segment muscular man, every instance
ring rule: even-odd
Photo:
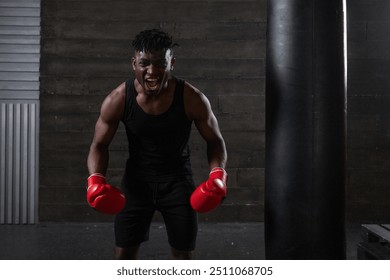
[[[227,155],[224,141],[208,100],[198,89],[188,83],[173,76],[172,71],[175,65],[173,49],[176,45],[168,34],[159,30],[153,29],[140,32],[133,41],[134,55],[131,62],[135,77],[124,82],[115,89],[105,98],[96,124],[95,131],[88,158],[88,167],[89,173],[87,198],[90,205],[100,211],[112,214],[119,212],[115,217],[116,258],[121,259],[137,259],[140,243],[147,240],[150,225],[154,211],[160,211],[164,219],[173,258],[178,259],[191,259],[195,247],[197,232],[197,212],[206,212],[215,208],[226,194],[226,176],[225,167]],[[121,186],[124,196],[119,189],[106,184],[104,177],[107,170],[109,158],[109,145],[115,134],[121,121],[124,125],[127,133],[129,154]],[[189,138],[193,122],[207,144],[207,154],[210,170],[210,177],[195,190],[190,163]]]

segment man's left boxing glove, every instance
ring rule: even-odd
[[[203,213],[209,212],[219,206],[225,197],[227,193],[226,185],[227,179],[227,174],[225,170],[220,167],[216,167],[218,168],[213,168],[209,175],[208,180],[199,185],[191,195],[190,200],[191,206],[196,212]]]
[[[117,188],[106,183],[105,177],[101,173],[96,173],[88,176],[87,198],[88,204],[92,207],[98,211],[108,214],[114,215],[120,212],[123,208],[125,204],[125,197],[121,191]]]

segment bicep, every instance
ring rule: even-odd
[[[204,139],[208,142],[218,141],[222,138],[219,127],[218,122],[213,112],[210,104],[207,98],[201,95],[198,103],[194,110],[193,114],[194,118],[194,122],[199,132]]]
[[[115,134],[119,125],[120,120],[123,113],[123,105],[119,95],[111,94],[104,101],[101,107],[100,114],[95,126],[95,130],[93,142],[96,145],[109,145]]]
[[[212,110],[210,103],[206,97],[200,92],[196,90],[192,90],[187,95],[187,104],[192,106],[186,108],[190,108],[188,111],[188,115],[191,120],[193,120],[200,134],[207,144],[207,152],[209,163],[211,168],[216,167],[225,167],[227,155],[226,150],[225,143],[220,131],[217,119]]]
[[[115,134],[119,124],[119,121],[109,121],[105,120],[102,116],[99,116],[95,126],[95,131],[94,135],[93,142],[94,145],[103,146],[108,146],[112,140]]]
[[[219,134],[218,124],[216,119],[215,116],[210,116],[209,118],[196,120],[194,122],[200,134],[207,142],[211,142],[220,138],[220,132]]]

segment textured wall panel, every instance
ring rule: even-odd
[[[38,169],[39,101],[39,74],[40,52],[40,0],[26,0],[14,1],[0,0],[0,141],[0,224],[29,224],[38,222]]]
[[[37,101],[28,103],[20,103],[14,102],[0,103],[0,124],[1,124],[0,137],[0,223],[24,224],[37,222],[37,211],[38,177],[37,173],[38,161],[37,149],[38,149],[38,125],[39,103]]]

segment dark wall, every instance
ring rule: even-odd
[[[112,219],[90,209],[85,202],[85,187],[87,175],[86,160],[101,102],[110,91],[133,74],[130,66],[131,50],[130,44],[135,34],[144,29],[160,27],[171,33],[181,46],[174,51],[177,61],[174,74],[191,82],[207,95],[217,116],[228,150],[229,195],[223,206],[212,213],[200,216],[200,220],[237,221],[261,221],[263,216],[264,132],[264,68],[266,13],[266,0],[167,0],[149,0],[145,1],[111,0],[42,0],[41,98],[40,151],[40,221],[106,221]],[[127,144],[122,126],[112,144],[109,170],[107,176],[109,183],[119,185],[127,155]],[[193,168],[196,182],[200,183],[208,174],[205,145],[195,130],[191,140]]]
[[[85,204],[86,159],[101,101],[116,86],[131,75],[130,60],[130,43],[135,34],[146,28],[162,27],[172,34],[182,46],[176,50],[177,64],[175,75],[187,79],[203,91],[208,97],[218,118],[228,149],[229,196],[224,205],[211,214],[201,215],[201,220],[222,221],[263,221],[264,141],[264,72],[266,9],[266,0],[167,0],[128,1],[124,0],[42,0],[41,99],[40,168],[40,221],[106,221],[112,218],[94,212]],[[390,187],[390,142],[390,92],[390,55],[389,51],[390,31],[390,2],[386,0],[348,0],[348,104],[347,219],[365,222],[390,221]],[[126,144],[123,129],[121,127],[111,147],[110,167],[107,176],[111,184],[119,184],[126,156]],[[204,144],[194,130],[191,143],[193,154],[192,158],[196,181],[200,183],[207,175],[207,164]]]
[[[390,0],[348,0],[348,88],[348,175],[347,194],[348,218],[363,221],[390,221],[390,140],[390,47]]]

